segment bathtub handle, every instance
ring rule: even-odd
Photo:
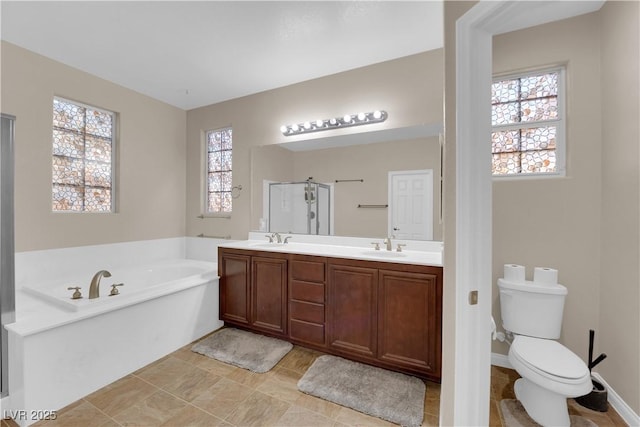
[[[111,284],[112,288],[110,292],[109,296],[112,296],[119,295],[119,289],[118,291],[117,287],[125,285],[123,284],[125,283],[119,283],[121,284]]]
[[[68,290],[75,290],[73,294],[72,295],[71,299],[81,299],[82,297],[82,296],[80,291],[81,287],[68,287]]]

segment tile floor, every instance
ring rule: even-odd
[[[60,410],[55,421],[40,421],[34,425],[41,427],[62,426],[66,427],[157,426],[292,426],[393,426],[393,424],[299,392],[296,386],[297,382],[316,358],[323,353],[296,346],[269,373],[257,374],[220,362],[190,351],[191,344],[107,386]],[[500,399],[513,397],[512,384],[519,376],[512,370],[493,366],[490,415],[490,426],[503,426],[498,408]],[[427,381],[423,426],[438,426],[440,385]],[[570,412],[590,418],[601,427],[626,425],[612,409],[605,413],[594,412],[581,407],[571,400]],[[10,420],[2,420],[1,427],[15,427],[15,423]]]

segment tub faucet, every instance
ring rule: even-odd
[[[106,270],[100,270],[94,275],[91,281],[89,292],[89,299],[99,298],[99,287],[100,281],[102,277],[111,277],[111,273]]]

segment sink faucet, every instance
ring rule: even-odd
[[[100,281],[102,277],[111,277],[111,273],[106,270],[100,270],[94,275],[91,281],[89,292],[89,299],[99,298],[99,287]]]
[[[280,234],[278,232],[274,232],[276,233],[273,233],[273,237],[276,239],[277,243],[282,243],[282,239]]]
[[[388,251],[392,251],[392,238],[390,237],[388,237],[383,240],[384,245],[385,243],[386,245],[386,250]]]

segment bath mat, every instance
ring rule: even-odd
[[[280,361],[293,347],[291,343],[241,330],[230,328],[224,328],[192,346],[192,351],[202,354],[220,361],[258,373],[263,373],[268,371]]]
[[[424,416],[425,383],[417,378],[333,356],[324,355],[317,358],[298,383],[298,389],[303,392],[353,409],[363,413],[405,426],[420,426]]]
[[[520,402],[515,399],[504,399],[500,401],[500,405],[505,427],[539,427],[540,425],[531,419]],[[596,423],[581,416],[575,415],[570,415],[570,423],[571,427],[598,427]]]

